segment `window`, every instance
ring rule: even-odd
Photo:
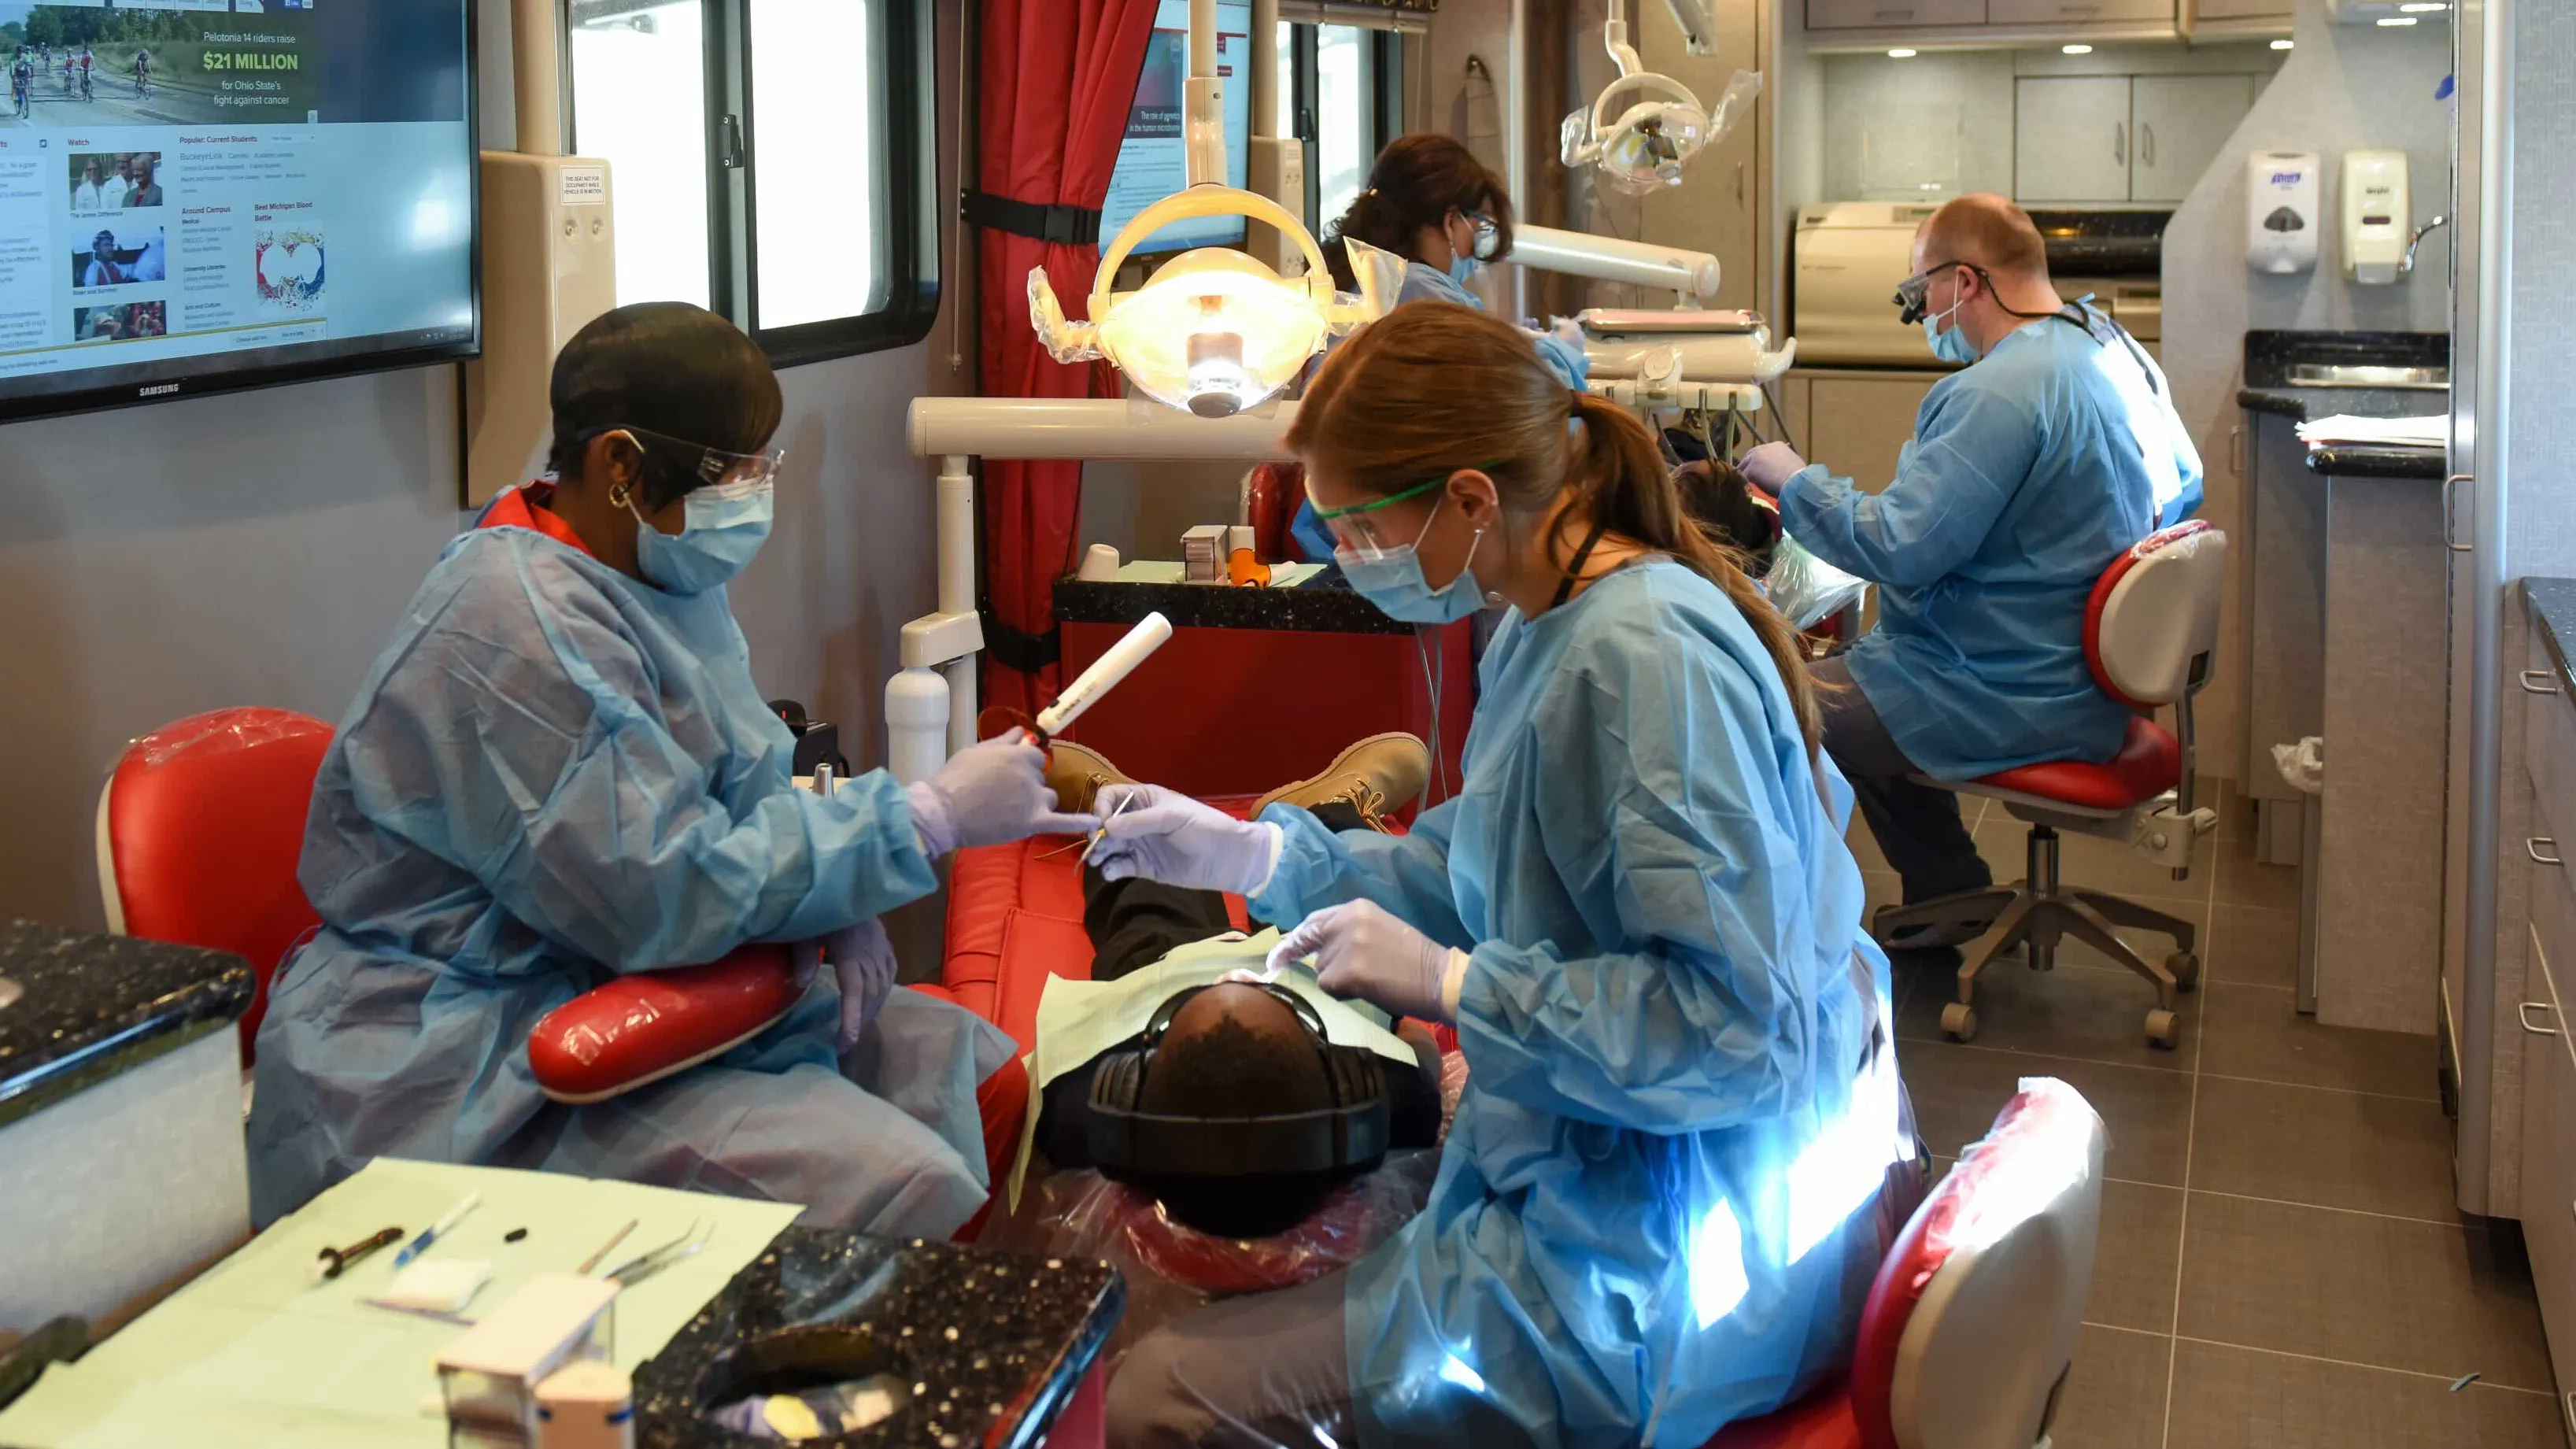
[[[621,303],[672,298],[707,306],[742,325],[780,366],[915,342],[928,331],[938,300],[934,126],[928,0],[568,0],[572,150],[609,160],[619,215],[618,292]]]
[[[1283,79],[1280,91],[1280,134],[1298,136],[1307,146],[1307,209],[1318,236],[1338,220],[1365,186],[1378,151],[1402,131],[1401,79],[1406,35],[1377,26],[1282,21],[1279,42]]]

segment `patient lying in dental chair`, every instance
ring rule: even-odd
[[[1085,869],[1085,927],[1096,951],[1089,982],[1051,978],[1039,1006],[1030,1074],[1037,1100],[1007,1214],[997,1214],[984,1241],[1037,1253],[1107,1257],[1125,1271],[1131,1295],[1110,1354],[1167,1318],[1215,1298],[1300,1283],[1355,1261],[1418,1211],[1429,1188],[1448,1103],[1463,1086],[1463,1059],[1442,1057],[1429,1030],[1326,995],[1306,967],[1291,963],[1276,981],[1257,981],[1276,931],[1238,932],[1223,895],[1138,880],[1110,882]],[[1394,734],[1353,745],[1324,774],[1263,799],[1303,806],[1337,830],[1383,829],[1383,812],[1418,795],[1430,761],[1420,741]],[[1083,805],[1097,787],[1124,779],[1098,755],[1059,741],[1052,776],[1062,798]]]

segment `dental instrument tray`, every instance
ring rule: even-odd
[[[1742,309],[1704,310],[1606,309],[1596,307],[1579,312],[1576,319],[1588,335],[1599,337],[1673,334],[1746,333],[1764,331],[1767,324],[1760,313]]]

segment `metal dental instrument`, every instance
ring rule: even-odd
[[[605,1256],[629,1235],[638,1225],[639,1220],[630,1219],[604,1242],[601,1246],[583,1260],[575,1270],[577,1276],[587,1276]]]
[[[1126,812],[1141,797],[1137,794],[1132,793],[1123,797],[1118,806],[1103,819],[1103,824],[1085,839],[1072,842],[1040,855],[1037,859],[1050,859],[1078,848],[1082,850],[1084,863],[1090,862],[1092,853],[1105,837],[1107,830],[1107,822]]]
[[[605,1275],[608,1280],[618,1283],[621,1288],[630,1288],[676,1263],[702,1250],[711,1238],[713,1229],[710,1224],[701,1232],[701,1222],[693,1221],[688,1230],[674,1240],[626,1262]]]

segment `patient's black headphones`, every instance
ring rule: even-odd
[[[1310,1033],[1330,1090],[1330,1104],[1316,1110],[1252,1117],[1210,1117],[1147,1113],[1138,1109],[1154,1055],[1175,1014],[1206,986],[1176,992],[1157,1009],[1145,1030],[1142,1048],[1104,1054],[1094,1071],[1089,1101],[1088,1150],[1094,1163],[1111,1178],[1168,1179],[1351,1173],[1375,1168],[1387,1152],[1391,1134],[1391,1104],[1376,1052],[1331,1044],[1315,1006],[1293,990],[1271,984],[1251,983],[1287,1004]]]

